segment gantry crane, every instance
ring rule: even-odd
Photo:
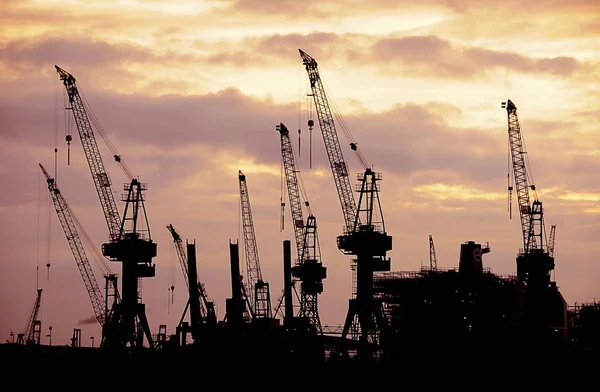
[[[520,280],[528,286],[545,287],[550,286],[550,275],[555,266],[554,259],[549,252],[546,241],[543,210],[542,203],[538,198],[535,186],[529,169],[527,154],[525,150],[515,104],[510,99],[502,103],[502,107],[507,110],[508,118],[508,128],[509,146],[512,160],[513,178],[516,189],[521,225],[523,248],[519,252],[517,259],[517,274]],[[509,183],[508,191],[511,196],[514,187]]]
[[[437,258],[436,254],[433,240],[432,235],[429,235],[429,254],[430,268],[433,272],[433,270],[437,270]]]
[[[105,138],[116,160],[131,182],[124,185],[125,193],[122,198],[125,203],[123,218],[120,217],[113,195],[110,179],[105,169],[95,138],[91,122],[74,76],[58,66],[54,66],[64,85],[72,112],[90,170],[109,230],[109,242],[102,245],[102,253],[111,260],[122,263],[121,292],[122,297],[117,316],[123,320],[119,340],[121,346],[140,347],[144,345],[143,336],[147,337],[149,348],[154,346],[145,312],[145,306],[141,301],[140,278],[155,277],[155,266],[151,263],[157,252],[156,244],[152,242],[144,202],[144,193],[148,186],[135,178],[127,166],[111,145],[109,139]],[[105,135],[92,113],[98,129]],[[67,143],[71,142],[71,135],[67,134]]]
[[[166,227],[172,235],[178,257],[185,282],[188,289],[188,300],[183,313],[179,325],[181,329],[185,329],[183,324],[183,320],[188,309],[190,312],[190,327],[193,340],[198,342],[201,338],[200,336],[202,324],[206,324],[212,326],[216,326],[217,322],[215,311],[214,303],[209,300],[203,283],[199,282],[195,254],[195,243],[187,242],[187,255],[183,245],[183,240],[172,225],[171,223]]]
[[[39,312],[41,305],[41,299],[42,289],[38,288],[36,298],[29,317],[28,316],[28,321],[23,333],[17,334],[17,344],[40,344],[41,330],[41,322],[38,318]]]
[[[357,189],[360,197],[357,204],[354,199],[349,179],[348,166],[343,157],[333,117],[320,76],[316,60],[300,49],[299,51],[308,76],[320,126],[342,209],[345,223],[345,233],[337,238],[338,248],[344,253],[354,256],[355,270],[355,293],[350,301],[341,341],[345,342],[348,332],[352,329],[352,337],[360,341],[358,356],[366,360],[372,359],[375,353],[383,347],[381,339],[387,328],[387,323],[382,314],[381,303],[373,298],[373,272],[378,271],[390,271],[390,262],[385,253],[392,249],[392,237],[386,234],[379,194],[379,183],[382,174],[374,172],[369,166],[354,140],[349,137],[350,146],[364,169],[364,173],[359,173],[358,178],[360,183]],[[346,130],[347,137],[351,134]],[[342,346],[342,353],[346,350]],[[309,127],[313,125],[309,122]]]
[[[299,317],[306,318],[316,329],[318,333],[323,334],[318,311],[318,294],[323,293],[323,281],[326,277],[326,268],[322,266],[320,249],[318,241],[316,217],[312,213],[309,202],[305,199],[304,204],[309,214],[305,223],[303,217],[301,195],[297,175],[298,171],[296,168],[294,154],[289,135],[289,129],[281,122],[275,129],[280,133],[282,157],[289,198],[297,252],[297,259],[296,264],[292,269],[292,275],[301,282],[300,307]]]
[[[272,318],[272,311],[270,297],[269,283],[264,281],[262,276],[254,227],[247,184],[245,176],[240,169],[238,174],[240,194],[240,198],[244,239],[244,245],[246,266],[247,282],[248,291],[246,293],[249,303],[252,308],[252,313],[255,318]]]

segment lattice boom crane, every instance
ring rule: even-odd
[[[241,170],[238,173],[243,230],[244,234],[244,243],[248,290],[247,294],[249,302],[254,308],[254,315],[258,318],[270,318],[272,313],[270,302],[269,284],[263,280],[260,264],[257,244],[252,215],[246,177]]]
[[[528,171],[528,166],[527,152],[525,151],[519,121],[517,115],[517,109],[515,105],[511,100],[508,100],[501,105],[506,108],[508,116],[508,133],[516,191],[521,223],[524,249],[524,253],[528,253],[535,250],[542,249],[544,237],[542,237],[543,225],[543,217],[542,204],[537,197],[536,188],[531,179],[531,175]],[[509,185],[509,193],[514,189]]]
[[[289,136],[289,131],[284,124],[278,124],[275,129],[280,133],[281,139],[281,146],[282,156],[287,186],[291,212],[297,250],[297,256],[299,261],[304,259],[303,255],[304,251],[304,243],[303,239],[304,233],[304,221],[302,209],[302,205],[293,150]],[[310,209],[309,203],[305,200],[305,206]]]
[[[70,209],[60,190],[58,189],[54,180],[40,163],[39,165],[46,179],[51,196],[60,222],[87,290],[97,321],[103,327],[105,323],[105,301],[101,290],[98,284],[75,225]]]
[[[542,286],[547,287],[550,283],[550,273],[555,267],[554,258],[549,251],[545,234],[544,213],[542,203],[538,198],[531,174],[528,170],[528,161],[521,132],[516,105],[509,99],[501,105],[507,110],[508,120],[508,133],[514,179],[517,195],[523,243],[523,249],[517,257],[517,274],[522,282],[526,282],[528,286]],[[509,181],[509,198],[513,189]]]
[[[358,148],[357,143],[350,138],[350,131],[344,130],[349,140],[351,149],[356,155],[365,171],[358,178],[360,184],[357,190],[360,196],[357,203],[354,198],[349,178],[348,167],[343,157],[332,115],[315,59],[303,51],[299,50],[304,65],[308,74],[317,114],[325,145],[345,220],[345,233],[337,238],[337,246],[343,253],[355,256],[353,272],[353,298],[349,302],[349,307],[340,343],[342,352],[346,350],[345,345],[347,335],[351,329],[353,338],[360,341],[358,355],[362,358],[373,358],[373,348],[381,343],[380,336],[385,334],[388,327],[383,315],[380,301],[375,300],[373,293],[373,273],[377,271],[390,271],[390,260],[385,253],[392,249],[392,237],[386,234],[379,194],[379,183],[382,175],[373,171]]]
[[[303,219],[301,198],[294,155],[288,130],[285,124],[281,123],[275,127],[281,136],[281,148],[293,224],[298,256],[297,264],[292,270],[292,274],[301,281],[300,316],[308,318],[311,324],[315,326],[317,332],[322,334],[322,329],[318,312],[318,296],[323,290],[323,281],[326,277],[326,268],[322,266],[318,241],[316,217],[312,214],[308,200],[304,202],[309,214],[305,223]]]

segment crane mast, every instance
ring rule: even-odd
[[[60,222],[83,280],[91,302],[95,315],[96,319],[101,326],[105,326],[105,301],[101,290],[98,284],[82,243],[69,207],[67,203],[52,177],[48,173],[40,163],[39,165],[47,181],[48,189],[50,193]]]
[[[244,241],[246,268],[249,293],[246,293],[249,302],[253,308],[253,313],[256,318],[272,318],[272,312],[270,302],[270,297],[269,284],[263,280],[260,265],[256,238],[253,221],[247,184],[245,175],[239,169],[238,176],[239,182],[240,196]]]
[[[345,224],[345,231],[349,232],[353,230],[357,209],[352,186],[350,182],[348,165],[344,159],[333,117],[320,76],[316,60],[300,49],[299,51],[307,72],[316,109],[317,115],[330,165],[340,201]],[[357,146],[353,143],[352,147],[353,149]]]
[[[304,202],[309,214],[305,223],[303,218],[302,205],[293,150],[289,136],[289,129],[281,122],[275,127],[281,137],[281,148],[289,199],[298,257],[296,264],[292,269],[292,275],[301,281],[300,310],[300,317],[307,318],[316,329],[318,333],[323,334],[318,311],[318,296],[323,290],[322,280],[326,278],[326,268],[322,266],[320,259],[320,250],[318,242],[316,219],[310,210],[309,201]]]
[[[104,214],[108,227],[110,240],[115,242],[119,237],[121,222],[119,213],[114,199],[109,176],[105,169],[92,127],[90,120],[88,116],[74,76],[58,66],[54,66],[66,89],[70,105],[70,110],[72,111],[76,125],[90,170]]]

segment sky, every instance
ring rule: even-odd
[[[306,193],[317,221],[323,262],[328,271],[319,305],[322,324],[337,325],[343,323],[351,290],[350,260],[335,247],[343,226],[342,214],[318,124],[310,132],[306,121],[316,119],[307,76],[297,49],[302,49],[316,59],[331,105],[344,121],[370,165],[382,175],[381,200],[387,233],[393,237],[392,271],[416,270],[429,263],[429,235],[433,235],[439,267],[457,267],[461,243],[471,240],[491,246],[483,264],[502,275],[514,274],[517,251],[523,247],[518,215],[509,218],[507,180],[510,171],[506,114],[500,103],[510,99],[516,104],[538,198],[544,203],[547,231],[556,223],[555,278],[568,304],[587,302],[599,296],[600,181],[596,176],[600,160],[600,2],[593,0],[552,1],[382,0],[280,1],[251,0],[176,1],[156,0],[1,0],[0,19],[0,139],[4,150],[0,157],[0,247],[0,342],[24,331],[38,288],[42,288],[42,341],[47,344],[50,325],[53,344],[68,344],[74,328],[81,328],[83,345],[99,342],[101,328],[92,321],[91,303],[54,209],[38,162],[48,169],[91,241],[88,253],[100,286],[104,284],[94,251],[108,240],[107,228],[79,138],[66,109],[65,92],[53,65],[58,65],[74,75],[85,99],[115,148],[142,182],[147,183],[146,206],[152,238],[157,244],[156,277],[143,282],[143,296],[153,333],[164,323],[173,334],[186,302],[185,285],[167,224],[172,224],[184,239],[196,240],[199,275],[222,320],[229,291],[229,240],[242,242],[237,171],[246,173],[263,277],[270,285],[274,303],[282,291],[282,241],[293,238],[289,208],[285,210],[283,232],[280,227],[282,183],[280,140],[275,124],[286,123],[298,154],[298,128],[301,138],[298,161]],[[122,184],[127,180],[101,137],[96,134],[121,212]],[[340,142],[352,173],[362,171],[337,121]],[[64,138],[69,131],[74,136],[69,149]],[[110,263],[112,271],[119,273],[120,264]]]

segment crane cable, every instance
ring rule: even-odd
[[[319,76],[327,95],[328,99],[332,112],[341,128],[347,141],[350,145],[355,154],[354,154],[363,168],[364,169],[368,169],[370,166],[368,162],[358,147],[358,144],[353,137],[340,111],[335,102],[332,98],[333,96],[330,91],[326,82],[321,77],[321,73],[319,70]]]
[[[98,132],[100,134],[106,145],[115,159],[119,164],[119,166],[124,173],[128,178],[129,181],[135,178],[132,171],[127,164],[123,160],[121,156],[112,142],[109,138],[106,132],[97,118],[92,108],[89,104],[87,99],[79,86],[76,87],[82,99],[82,102],[90,120],[93,124]]]
[[[43,174],[38,170],[38,196],[37,227],[37,239],[36,244],[37,242],[36,251],[36,290],[39,289],[39,275],[40,253],[40,221],[41,199],[41,181]]]

